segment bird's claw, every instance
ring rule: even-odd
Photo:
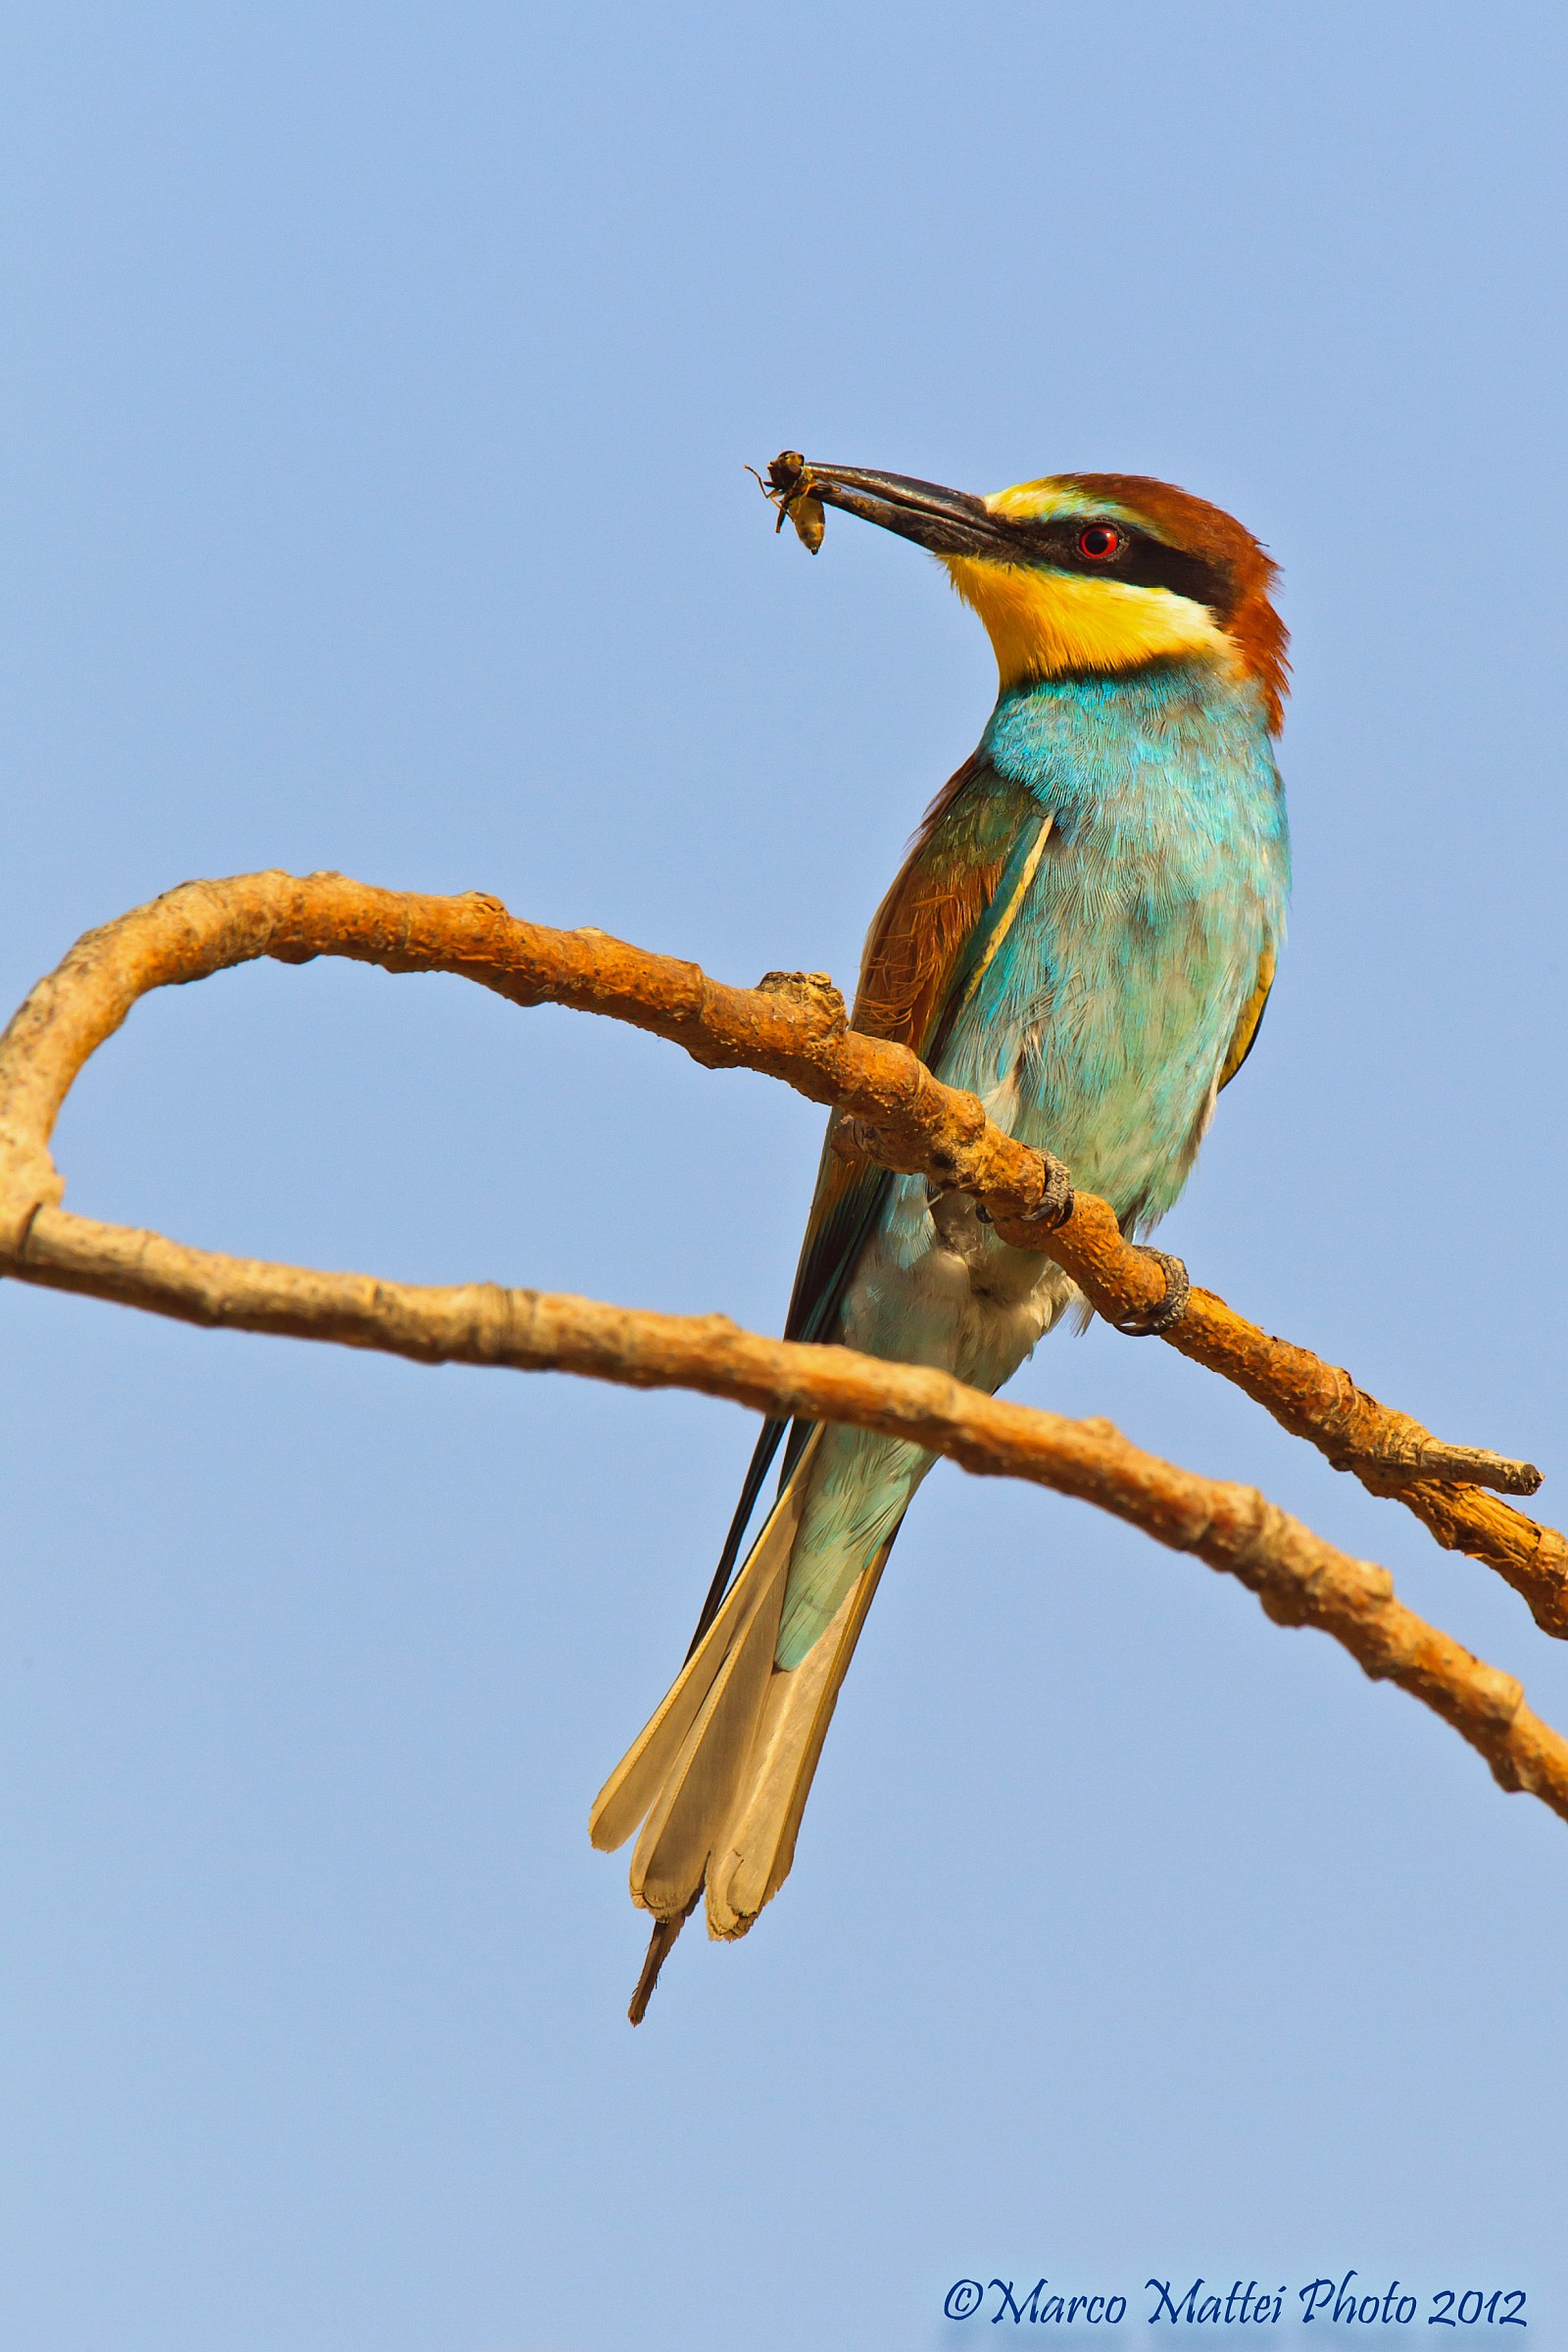
[[[1113,1328],[1124,1336],[1161,1336],[1169,1332],[1185,1313],[1191,1295],[1191,1284],[1187,1269],[1181,1259],[1158,1250],[1136,1244],[1141,1253],[1158,1264],[1164,1276],[1165,1292],[1163,1298],[1150,1308],[1135,1308],[1114,1321]]]
[[[1075,1197],[1070,1175],[1065,1165],[1048,1152],[1041,1152],[1045,1172],[1041,1197],[1034,1207],[1025,1211],[1007,1212],[1007,1222],[1025,1225],[1038,1225],[1054,1232],[1067,1222],[1074,1210]],[[989,1226],[996,1220],[983,1202],[976,1202],[975,1213],[979,1221]]]
[[[1073,1214],[1075,1200],[1073,1184],[1066,1166],[1047,1152],[1041,1154],[1045,1172],[1041,1199],[1032,1209],[1021,1214],[1015,1221],[1023,1224],[1040,1225],[1051,1231],[1058,1230]]]

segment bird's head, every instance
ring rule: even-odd
[[[977,612],[991,636],[1004,690],[1064,673],[1112,673],[1170,659],[1205,659],[1254,680],[1276,732],[1281,722],[1287,672],[1287,633],[1269,598],[1277,569],[1257,540],[1229,514],[1190,493],[1152,478],[1114,474],[1065,474],[1023,483],[984,498],[898,475],[813,463],[787,452],[768,468],[772,494],[813,544],[824,504],[860,516],[925,547],[944,563],[959,595]]]

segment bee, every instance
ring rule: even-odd
[[[747,466],[777,514],[775,531],[781,530],[787,515],[808,553],[816,553],[824,536],[825,516],[822,502],[812,494],[812,485],[807,462],[799,452],[785,451],[769,463],[766,480],[753,467]]]

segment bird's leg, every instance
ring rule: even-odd
[[[788,500],[780,490],[766,482],[757,468],[747,465],[743,468],[757,480],[764,496],[776,511],[775,535],[781,532],[788,509]]]
[[[1113,1328],[1125,1336],[1162,1336],[1178,1322],[1185,1311],[1191,1295],[1190,1277],[1182,1260],[1158,1250],[1135,1244],[1141,1253],[1156,1262],[1164,1273],[1165,1297],[1151,1308],[1136,1308],[1114,1321]]]
[[[646,1956],[628,2010],[629,2022],[635,2027],[642,2022],[662,1967],[685,1923],[701,1897],[703,1889],[700,1885],[683,1911],[669,1918],[657,1919],[653,1928]]]

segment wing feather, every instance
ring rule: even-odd
[[[940,1056],[955,1015],[1020,901],[1051,821],[1023,788],[1001,777],[978,751],[960,767],[929,807],[906,859],[870,923],[851,1023],[860,1033],[905,1044],[929,1064]],[[786,1339],[808,1342],[832,1339],[854,1267],[885,1202],[892,1176],[860,1154],[834,1150],[841,1116],[831,1114],[785,1326]],[[790,1424],[768,1420],[760,1436],[715,1576],[692,1644],[697,1647],[722,1598],[775,1453]],[[809,1425],[796,1425],[785,1460],[786,1478],[809,1433]]]
[[[1224,1089],[1237,1074],[1252,1051],[1275,978],[1277,956],[1274,943],[1270,940],[1265,942],[1259,962],[1253,991],[1239,1020],[1221,1069],[1216,1092]]]

